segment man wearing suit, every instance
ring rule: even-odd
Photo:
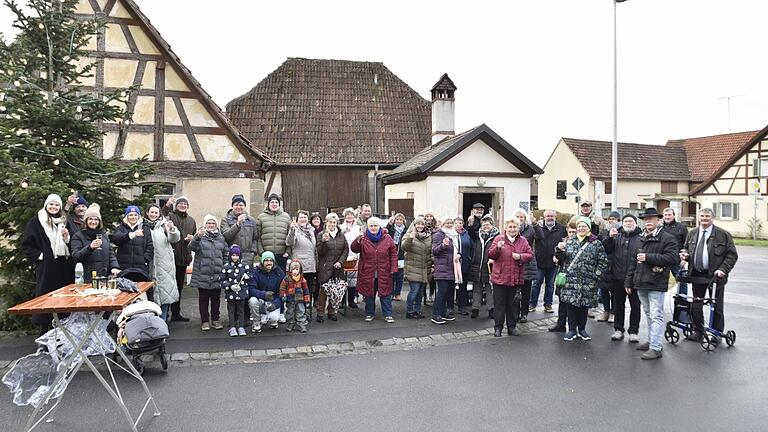
[[[701,299],[705,297],[709,282],[713,277],[716,284],[714,321],[710,324],[715,330],[724,331],[724,316],[723,311],[724,289],[729,274],[735,265],[738,258],[737,251],[730,233],[723,229],[718,227],[713,224],[714,211],[708,207],[698,211],[698,227],[687,234],[685,245],[689,254],[681,254],[681,259],[689,262],[689,276],[692,282],[694,300],[690,312],[694,329],[687,339],[697,341],[701,339],[703,334],[703,303]]]

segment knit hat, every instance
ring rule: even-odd
[[[213,220],[216,224],[218,226],[219,224],[218,219],[214,216],[210,214],[207,214],[203,219],[203,225],[205,225],[209,220]]]
[[[266,260],[270,260],[275,261],[275,254],[270,251],[266,251],[261,254],[260,261],[263,265]]]
[[[622,221],[623,221],[628,218],[630,218],[634,220],[636,223],[637,219],[636,216],[630,213],[629,214],[625,214],[622,219]]]
[[[576,220],[577,225],[582,222],[586,224],[587,226],[591,227],[591,221],[588,217],[580,216],[582,217],[578,217]]]
[[[182,202],[187,203],[185,204],[189,205],[189,201],[187,197],[185,196],[181,196],[177,197],[175,202],[176,204],[177,205]]]
[[[382,221],[378,217],[372,216],[367,220],[367,226],[369,226],[373,223],[381,227],[382,225]]]
[[[448,221],[452,222],[453,224],[454,218],[453,216],[444,216],[440,225],[442,228],[442,225]]]
[[[611,211],[609,215],[609,218],[612,217],[618,220],[622,218],[621,217],[620,213],[616,211]]]
[[[234,244],[230,247],[229,252],[229,254],[230,256],[235,255],[240,256],[241,254],[241,249],[239,245],[235,244]]]
[[[241,194],[237,194],[233,196],[231,201],[231,205],[233,205],[238,202],[240,202],[244,204],[245,205],[247,205],[247,203],[243,195]]]
[[[76,201],[75,206],[81,205],[85,205],[87,207],[89,204],[85,198],[81,196],[78,196]]]
[[[271,193],[268,197],[267,202],[267,204],[273,200],[277,200],[280,204],[282,201],[279,195],[275,193]]]
[[[426,223],[424,218],[422,216],[418,216],[413,220],[413,224],[420,223],[424,224]]]
[[[102,218],[100,214],[100,207],[98,204],[94,203],[89,206],[86,210],[84,214],[84,220],[86,220],[90,217],[94,217],[99,219],[101,222]]]
[[[127,216],[128,214],[133,212],[140,216],[141,216],[141,211],[139,207],[134,205],[130,205],[125,209],[124,214],[124,216]]]
[[[56,194],[49,194],[44,203],[44,209],[48,204],[52,202],[56,202],[57,203],[61,206],[62,204],[62,200],[60,196]]]

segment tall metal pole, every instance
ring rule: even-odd
[[[614,0],[614,18],[613,22],[614,26],[613,31],[614,52],[613,58],[614,62],[613,79],[613,135],[612,148],[611,183],[612,188],[611,211],[617,211],[618,195],[618,160],[617,129],[617,22],[617,12],[617,2],[625,0]]]

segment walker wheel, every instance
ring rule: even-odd
[[[168,368],[168,362],[167,353],[166,355],[163,351],[161,354],[160,352],[160,360],[161,366],[163,370],[167,370]]]
[[[734,345],[736,341],[736,335],[735,331],[731,330],[730,330],[726,332],[725,338],[726,344],[730,347]]]
[[[701,340],[701,344],[702,348],[708,352],[711,352],[715,350],[716,346],[716,345],[709,335],[705,333],[702,338]]]
[[[666,340],[670,343],[675,344],[679,341],[680,337],[680,335],[678,331],[673,328],[668,326],[664,334]]]
[[[687,338],[689,337],[691,333],[691,329],[686,324],[686,326],[683,330],[683,335]]]

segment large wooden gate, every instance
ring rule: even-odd
[[[317,211],[324,215],[328,208],[349,207],[355,207],[367,201],[369,196],[368,179],[368,170],[357,168],[324,168],[290,168],[282,169],[282,185],[285,210],[293,216],[298,209]]]

